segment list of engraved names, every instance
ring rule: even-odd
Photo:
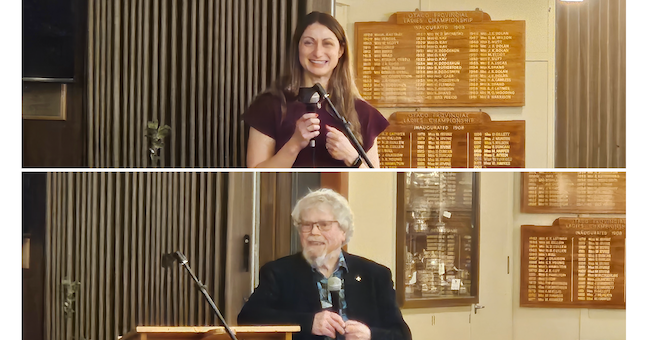
[[[624,283],[625,231],[625,219],[619,218],[603,219],[577,218],[575,219],[560,219],[560,225],[551,227],[522,226],[522,241],[527,251],[522,259],[527,267],[522,273],[522,288],[526,292],[521,303],[525,306],[540,306],[557,304],[582,306],[584,305],[619,308],[625,305]]]
[[[551,211],[560,212],[612,212],[625,213],[626,176],[625,172],[576,172],[572,173],[544,172],[523,173],[522,212],[529,212]]]
[[[524,155],[524,123],[520,121],[510,121],[492,122],[487,114],[482,112],[397,112],[390,118],[391,124],[378,138],[378,150],[382,167],[399,168],[450,168],[455,167],[476,168],[499,167],[523,167]]]
[[[358,61],[357,71],[362,96],[374,105],[401,106],[417,104],[421,106],[464,105],[479,104],[488,105],[523,106],[524,51],[523,46],[525,23],[520,21],[461,23],[459,24],[417,24],[357,23]]]

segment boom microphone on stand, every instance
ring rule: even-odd
[[[207,291],[205,287],[195,275],[190,267],[187,258],[179,251],[169,254],[163,254],[162,259],[162,266],[166,268],[170,267],[177,260],[181,265],[185,267],[187,271],[195,282],[198,288],[203,294],[210,306],[213,310],[223,325],[232,340],[237,340],[235,335],[231,328],[227,324],[219,310],[210,296]]]

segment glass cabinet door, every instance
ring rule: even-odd
[[[407,308],[467,305],[478,302],[478,238],[479,234],[478,215],[478,174],[469,172],[409,172],[398,173],[397,216],[397,263],[396,284],[398,300],[401,306]]]

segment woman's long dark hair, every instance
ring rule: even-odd
[[[307,15],[299,24],[293,36],[283,76],[274,82],[268,92],[281,99],[282,118],[286,116],[286,97],[294,98],[298,96],[298,93],[303,81],[304,71],[299,59],[299,46],[302,35],[308,26],[315,23],[321,24],[331,30],[337,38],[343,53],[329,80],[327,90],[330,95],[330,99],[341,115],[345,117],[351,124],[351,129],[361,144],[363,144],[363,139],[361,135],[359,118],[355,108],[355,99],[362,99],[356,86],[354,79],[352,67],[352,58],[347,37],[343,28],[335,18],[328,14],[314,11]]]

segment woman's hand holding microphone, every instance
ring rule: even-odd
[[[310,140],[316,138],[320,133],[320,120],[317,113],[305,113],[301,118],[296,121],[296,126],[293,135],[291,139],[298,145],[300,150],[304,149],[308,145]]]
[[[357,161],[359,154],[345,135],[339,130],[333,127],[326,125],[326,148],[329,153],[334,159],[343,161],[347,166],[351,166]],[[291,139],[298,147],[301,150],[308,146],[310,141],[320,135],[320,120],[317,113],[306,113],[296,121],[294,133]]]

